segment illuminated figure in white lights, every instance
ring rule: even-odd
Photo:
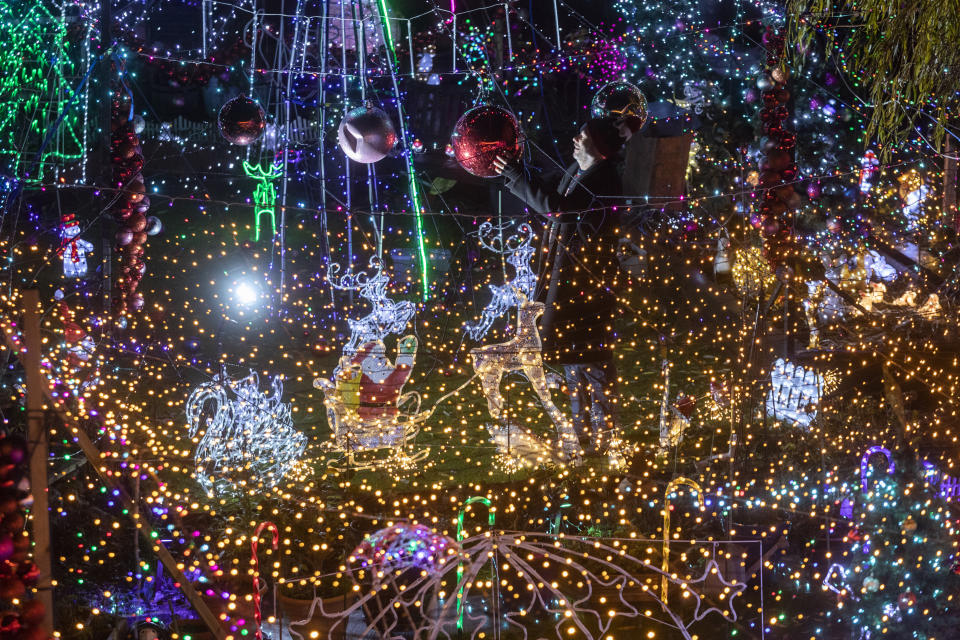
[[[239,379],[230,378],[223,369],[220,374],[193,389],[185,405],[190,437],[198,442],[195,457],[198,482],[209,493],[233,492],[239,486],[254,488],[260,485],[275,487],[293,469],[306,447],[306,437],[294,429],[290,404],[282,401],[282,376],[270,378],[271,395],[259,390],[259,376],[254,371]]]
[[[465,324],[464,330],[472,339],[480,339],[488,332],[494,321],[512,309],[518,310],[515,336],[506,342],[476,347],[470,351],[475,372],[480,379],[490,415],[501,424],[487,426],[500,453],[514,462],[535,466],[541,463],[576,457],[579,453],[579,442],[572,425],[553,403],[542,360],[542,343],[537,323],[544,311],[544,304],[532,301],[537,279],[530,266],[534,250],[531,243],[533,236],[530,226],[522,223],[518,228],[518,233],[502,240],[502,229],[485,222],[480,229],[480,244],[489,250],[506,255],[505,261],[514,268],[514,278],[501,285],[490,285],[493,297],[484,309],[478,322]],[[503,420],[505,407],[500,385],[505,374],[521,372],[529,381],[557,430],[560,442],[560,448],[553,447],[535,435]]]
[[[57,253],[62,256],[64,276],[68,278],[81,277],[85,276],[88,268],[87,261],[87,254],[91,253],[94,248],[93,244],[79,237],[81,231],[78,223],[73,214],[68,214],[61,217],[61,243]]]
[[[404,332],[414,315],[414,305],[407,301],[396,302],[387,297],[388,276],[383,273],[381,260],[375,257],[368,262],[374,274],[347,272],[338,277],[339,265],[331,265],[328,275],[329,284],[335,289],[356,291],[371,304],[370,314],[358,319],[348,319],[351,335],[331,379],[320,377],[315,379],[314,387],[322,390],[329,423],[334,436],[334,447],[348,453],[348,463],[355,466],[353,454],[357,452],[400,447],[411,442],[418,430],[417,425],[429,416],[430,411],[420,412],[420,395],[415,392],[403,393],[403,388],[413,371],[418,345],[417,339],[412,334],[398,340],[393,362],[387,356],[386,337]]]

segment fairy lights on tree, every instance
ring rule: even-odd
[[[0,42],[5,43],[0,57],[0,153],[6,171],[15,176],[34,182],[41,182],[58,173],[50,170],[55,166],[62,169],[86,156],[88,143],[86,131],[89,102],[83,74],[92,62],[88,46],[84,55],[83,32],[70,31],[72,23],[77,20],[76,11],[83,11],[82,7],[59,6],[54,3],[13,0],[0,3]],[[57,127],[58,135],[53,141],[47,135],[59,119],[63,119]]]

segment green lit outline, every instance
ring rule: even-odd
[[[412,205],[414,210],[417,234],[418,250],[421,272],[422,299],[427,300],[429,296],[429,289],[428,266],[424,240],[422,215],[423,211],[421,203],[411,155],[407,141],[407,134],[403,109],[400,98],[398,85],[393,70],[391,73],[397,95],[397,104],[400,120],[400,129],[403,142],[405,148],[404,157],[407,169],[409,191]],[[378,0],[379,11],[383,25],[386,39],[390,65],[392,70],[397,68],[397,62],[395,48],[387,14],[386,0]]]

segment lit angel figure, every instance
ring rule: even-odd
[[[92,243],[79,237],[80,231],[79,225],[73,214],[68,214],[61,217],[61,243],[57,253],[62,257],[64,276],[68,278],[77,278],[85,276],[88,268],[87,261],[87,254],[91,253],[94,247]]]
[[[930,187],[926,185],[921,174],[914,168],[902,174],[898,179],[900,183],[898,191],[902,201],[902,212],[908,223],[908,229],[915,230],[922,212],[922,207],[931,191]]]

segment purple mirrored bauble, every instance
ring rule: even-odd
[[[231,143],[246,146],[256,141],[263,133],[266,123],[265,112],[257,102],[241,95],[230,100],[220,109],[218,116],[218,125],[221,135]]]
[[[348,112],[341,122],[338,131],[338,141],[341,148],[348,157],[357,162],[368,164],[374,163],[386,157],[395,147],[397,140],[397,133],[388,115],[381,109],[372,107],[359,107]]]

